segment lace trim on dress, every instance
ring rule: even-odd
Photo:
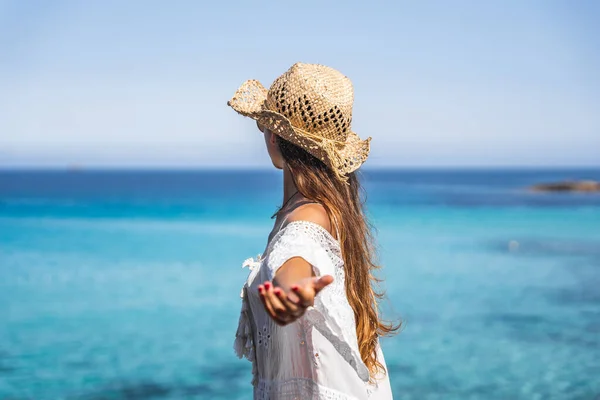
[[[292,221],[278,232],[273,238],[267,249],[265,261],[269,271],[270,278],[272,279],[279,268],[289,259],[295,257],[300,257],[304,258],[302,254],[307,254],[313,259],[317,256],[323,265],[317,266],[320,270],[321,274],[327,274],[334,275],[336,267],[343,267],[343,261],[341,257],[341,250],[338,241],[324,228],[320,225],[309,221]]]
[[[252,364],[252,376],[253,374],[252,384],[256,386],[258,374],[257,367],[255,360],[255,349],[250,321],[250,311],[247,296],[247,281],[241,291],[240,296],[242,299],[242,305],[234,343],[234,350],[239,359],[246,357]],[[250,258],[244,261],[241,268],[248,267],[252,273],[262,262],[260,254],[256,259]]]
[[[254,400],[268,400],[272,399],[285,400],[299,399],[306,400],[356,400],[356,398],[322,386],[309,379],[298,378],[289,380],[272,382],[263,380],[260,380],[255,388],[254,395]]]

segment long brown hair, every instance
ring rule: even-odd
[[[371,227],[364,213],[364,200],[361,186],[355,172],[348,175],[348,183],[340,181],[325,164],[301,148],[277,136],[278,146],[299,192],[307,198],[323,205],[327,212],[331,222],[336,228],[343,258],[346,277],[345,284],[346,294],[350,305],[354,311],[359,350],[363,361],[369,370],[372,378],[379,370],[385,372],[382,365],[376,358],[376,347],[378,337],[391,334],[400,326],[381,321],[377,302],[383,297],[383,293],[375,290],[374,285],[380,281],[373,275],[373,271],[379,267],[374,260],[375,253]]]

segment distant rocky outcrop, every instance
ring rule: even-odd
[[[531,187],[530,186],[530,190],[534,192],[585,192],[587,193],[600,192],[600,182],[594,181],[561,181],[563,182],[546,183],[538,184]]]

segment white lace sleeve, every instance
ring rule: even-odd
[[[272,279],[279,268],[288,260],[294,257],[302,257],[313,266],[316,275],[324,275],[329,274],[335,276],[335,268],[329,255],[331,241],[336,243],[334,239],[329,237],[329,233],[319,225],[308,221],[295,221],[290,223],[274,238],[272,247],[268,253],[266,263],[268,270],[269,279]]]
[[[305,315],[307,319],[323,336],[329,340],[339,353],[356,371],[360,378],[365,382],[369,380],[369,372],[362,360],[358,348],[355,319],[353,311],[348,303],[345,290],[345,273],[339,243],[320,225],[306,221],[295,221],[288,224],[273,240],[273,244],[265,260],[268,271],[268,278],[272,279],[279,268],[288,260],[294,257],[301,257],[312,265],[315,276],[330,275],[334,276],[334,282],[325,288],[316,296],[314,307],[310,307]]]

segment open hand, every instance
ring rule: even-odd
[[[302,316],[305,312],[307,308],[314,305],[314,298],[322,289],[333,282],[333,278],[330,274],[319,277],[312,277],[303,279],[290,287],[291,290],[287,293],[280,287],[273,287],[273,282],[267,281],[263,284],[258,286],[259,296],[267,312],[277,324],[283,326],[293,322]]]

